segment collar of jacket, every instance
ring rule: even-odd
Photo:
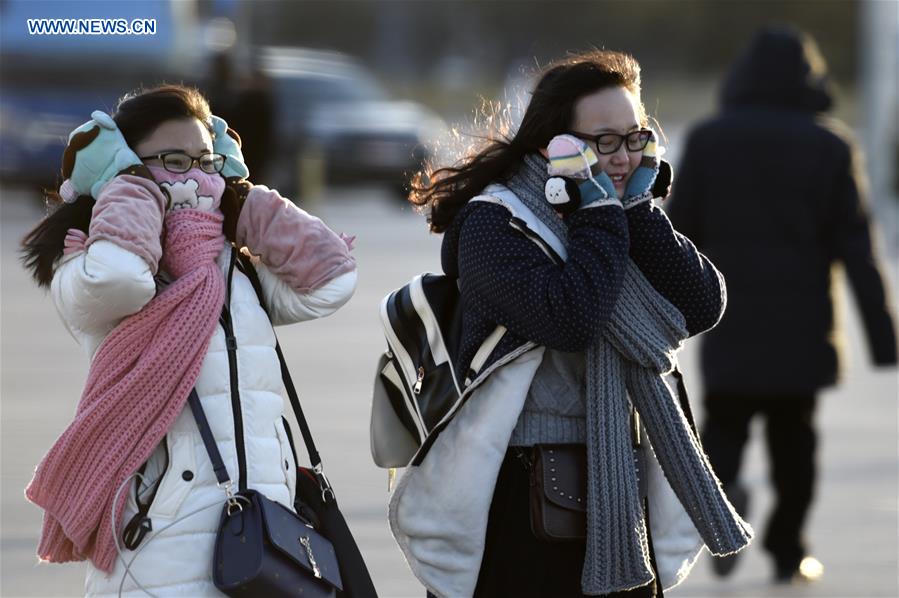
[[[507,209],[511,213],[510,226],[518,230],[534,243],[551,259],[557,264],[562,264],[567,258],[567,251],[562,241],[518,198],[516,194],[506,187],[499,184],[492,184],[485,188],[484,192],[470,201],[477,201],[497,204]]]

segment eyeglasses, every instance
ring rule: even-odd
[[[589,135],[573,132],[571,134],[581,139],[595,142],[599,154],[612,154],[618,151],[621,146],[626,142],[627,150],[631,152],[642,151],[648,144],[652,136],[652,131],[647,129],[641,129],[624,135],[613,133],[603,133],[596,135]]]
[[[195,162],[202,171],[210,174],[221,172],[225,164],[226,156],[222,154],[214,153],[208,153],[195,157],[182,152],[169,152],[160,154],[140,157],[141,160],[154,159],[161,160],[164,168],[168,171],[174,173],[184,173],[191,169]]]

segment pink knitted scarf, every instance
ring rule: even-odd
[[[127,317],[104,339],[93,360],[74,420],[44,457],[26,491],[26,497],[46,510],[38,555],[43,560],[58,562],[89,559],[100,569],[111,573],[117,556],[112,529],[119,530],[126,501],[124,491],[114,512],[113,501],[117,489],[146,461],[176,419],[196,381],[224,302],[224,279],[216,260],[224,246],[221,213],[187,209],[170,212],[165,218],[166,232],[161,266],[176,279],[135,315]]]

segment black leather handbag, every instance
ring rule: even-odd
[[[214,553],[215,570],[213,576],[216,587],[228,595],[263,595],[268,596],[295,595],[301,591],[303,596],[319,598],[332,597],[342,588],[337,558],[332,544],[308,523],[280,504],[270,500],[260,493],[251,490],[241,494],[250,501],[235,511],[226,507],[223,511]]]
[[[581,540],[586,537],[587,471],[586,446],[582,444],[539,444],[534,446],[532,457],[529,501],[531,526],[533,535],[544,542],[561,542]]]
[[[228,499],[221,515],[213,556],[213,581],[217,589],[230,596],[302,596],[318,598],[335,597],[342,586],[338,562],[332,543],[317,531],[310,522],[278,503],[251,489],[243,489],[236,493],[212,434],[195,389],[188,400],[220,486],[224,488]]]
[[[275,348],[280,364],[282,378],[312,466],[308,468],[300,468],[289,423],[282,418],[292,452],[296,476],[295,512],[247,487],[245,468],[246,458],[242,439],[237,440],[238,460],[238,492],[234,489],[195,390],[191,394],[188,400],[219,484],[229,497],[222,513],[212,563],[214,584],[223,593],[234,596],[302,596],[350,598],[377,598],[376,591],[361,553],[337,503],[333,489],[323,471],[322,460],[316,448],[281,348],[276,338]],[[235,265],[248,277],[264,310],[265,302],[260,281],[251,260],[237,251],[232,251],[227,287],[230,293],[232,273]],[[237,360],[235,340],[226,298],[222,316],[233,383]]]
[[[545,542],[563,542],[584,540],[586,536],[587,476],[587,461],[586,444],[537,444],[533,448],[530,460],[530,488],[529,505],[531,528],[535,537]],[[638,413],[632,409],[630,414],[635,463],[640,495],[645,498],[648,493],[646,477],[645,450],[641,437],[641,425]],[[688,413],[688,417],[692,422],[692,415]],[[681,378],[677,371],[679,383]]]

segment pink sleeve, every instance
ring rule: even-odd
[[[120,175],[111,180],[102,189],[94,207],[85,248],[100,240],[107,240],[141,257],[149,264],[151,271],[155,274],[162,251],[160,236],[161,236],[167,201],[165,196],[155,182],[142,177],[130,175]]]
[[[282,279],[296,292],[307,293],[320,287],[339,275],[356,270],[355,260],[349,253],[348,242],[330,229],[319,219],[309,214],[281,196],[275,191],[262,186],[254,186],[249,192],[237,223],[236,234],[238,245],[247,247],[253,255],[257,255],[268,268]]]

